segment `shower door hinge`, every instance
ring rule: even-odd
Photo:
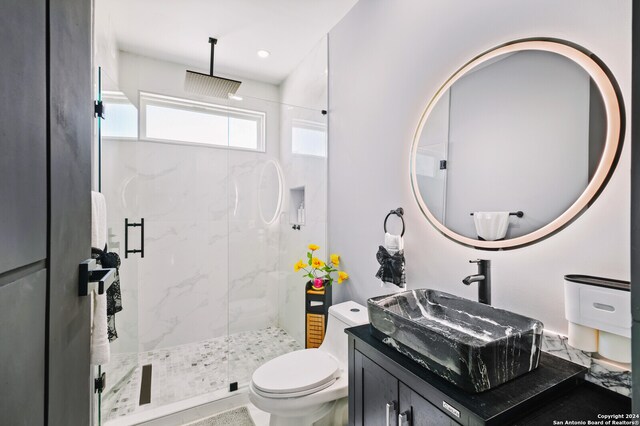
[[[102,393],[105,388],[106,384],[106,373],[103,372],[99,377],[94,379],[94,393]]]
[[[229,392],[237,391],[238,389],[238,382],[231,382],[229,386]]]
[[[102,101],[94,101],[94,116],[99,118],[104,119],[104,112],[105,110],[104,105]]]
[[[440,160],[439,166],[440,170],[446,170],[447,168],[447,160]]]

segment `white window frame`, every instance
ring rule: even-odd
[[[198,101],[190,99],[180,98],[153,93],[140,91],[139,96],[139,139],[145,141],[213,148],[265,153],[266,151],[266,113],[262,111],[257,111]],[[257,148],[251,148],[235,147],[231,145],[224,145],[176,140],[172,139],[154,138],[147,136],[146,119],[146,108],[148,105],[164,107],[170,106],[176,109],[181,109],[187,111],[191,111],[227,117],[248,118],[254,119],[258,125],[258,139]]]

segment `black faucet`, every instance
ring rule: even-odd
[[[490,260],[480,259],[475,260],[470,260],[469,263],[478,263],[478,274],[465,277],[462,281],[465,285],[469,285],[474,282],[478,282],[478,302],[490,305],[491,303],[491,279]]]

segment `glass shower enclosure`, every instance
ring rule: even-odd
[[[326,116],[317,109],[303,108],[245,96],[241,99],[196,99],[170,94],[121,90],[112,78],[102,75],[101,96],[106,108],[98,143],[100,189],[107,199],[108,249],[121,257],[120,272],[123,310],[114,317],[118,338],[111,342],[111,361],[101,369],[107,374],[107,385],[101,396],[102,424],[131,424],[155,417],[154,413],[176,411],[215,400],[245,390],[254,370],[269,359],[304,346],[304,279],[293,274],[292,265],[310,242],[326,246]],[[298,214],[299,208],[307,210],[303,221]]]

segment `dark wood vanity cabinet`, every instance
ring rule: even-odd
[[[541,354],[539,367],[533,371],[490,390],[479,393],[469,393],[440,378],[413,360],[401,354],[372,335],[368,324],[347,329],[349,344],[349,425],[354,426],[440,426],[457,425],[472,426],[539,425],[539,411],[544,411],[551,419],[565,417],[566,402],[561,403],[553,409],[553,401],[574,401],[574,406],[581,406],[580,397],[570,397],[577,389],[585,386],[584,377],[586,368],[545,353]],[[609,401],[603,406],[584,400],[586,404],[594,405],[594,420],[613,399],[600,395],[599,390],[596,394],[596,400]],[[579,416],[585,414],[584,406],[574,415]],[[582,389],[592,393],[593,389]]]
[[[354,424],[359,425],[367,424],[373,426],[383,425],[396,426],[397,422],[396,414],[399,394],[398,379],[356,350],[354,358],[355,368],[355,394],[354,392],[356,410],[354,414]]]
[[[420,426],[460,425],[448,417],[445,413],[441,411],[428,401],[403,383],[399,381],[399,415],[398,420],[401,422],[399,426],[411,425]]]
[[[429,426],[454,425],[458,424],[420,395],[377,364],[358,351],[354,351],[354,376],[353,397],[354,405],[353,416],[350,420],[350,425],[383,426]]]

